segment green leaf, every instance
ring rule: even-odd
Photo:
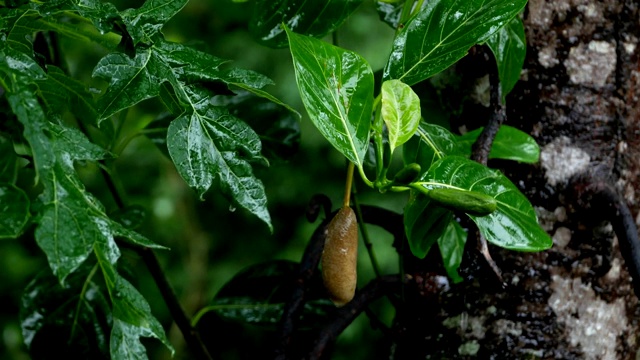
[[[52,353],[65,358],[85,358],[102,359],[108,356],[109,329],[112,323],[111,310],[105,292],[93,279],[94,271],[88,268],[77,272],[70,276],[64,285],[60,284],[57,278],[48,271],[43,271],[32,281],[26,287],[21,299],[20,314],[23,338],[32,358],[39,359],[50,357]]]
[[[297,33],[319,38],[337,29],[364,0],[258,0],[255,3],[252,17],[249,23],[249,30],[253,36],[266,46],[275,47],[285,47],[288,43],[282,23],[286,24],[288,28]]]
[[[540,155],[540,149],[537,143],[531,136],[520,130],[503,124],[495,136],[489,156],[490,159],[501,159],[512,160],[527,163],[537,163]],[[473,145],[484,128],[480,128],[458,137],[458,142],[460,153],[470,156],[472,145]]]
[[[306,109],[312,121],[326,139],[349,160],[361,167],[369,142],[369,133],[373,100],[373,74],[368,63],[356,53],[333,46],[313,38],[293,33],[287,29],[298,89]]]
[[[413,163],[417,163],[422,167],[422,172],[426,172],[434,162],[448,155],[458,155],[458,146],[456,136],[441,126],[427,123],[423,121],[419,125],[417,132],[408,142],[404,144],[403,151],[403,160],[406,165]]]
[[[54,66],[49,65],[46,79],[37,83],[39,90],[39,94],[48,108],[50,113],[57,114],[62,113],[65,109],[71,111],[80,119],[88,124],[97,125],[97,110],[93,98],[83,84],[69,77],[60,69]]]
[[[382,106],[381,111],[381,115],[387,127],[390,145],[392,151],[397,147],[408,141],[414,134],[418,128],[421,118],[420,100],[413,90],[407,85],[398,80],[388,80],[383,83],[381,89],[381,100]]]
[[[146,0],[144,4],[139,9],[128,9],[122,12],[121,16],[129,34],[133,40],[133,44],[136,45],[140,42],[151,42],[151,40],[162,28],[166,22],[176,14],[187,4],[188,0]]]
[[[498,171],[490,169],[473,161],[458,156],[448,156],[434,163],[427,173],[423,175],[421,181],[414,183],[428,190],[433,188],[442,187],[479,192],[493,197],[497,203],[497,209],[489,215],[480,217],[468,215],[477,225],[481,233],[490,242],[498,246],[513,250],[526,251],[541,251],[551,247],[552,241],[548,234],[539,226],[535,212],[532,206],[525,196],[502,174]]]
[[[164,330],[158,321],[151,313],[148,303],[132,284],[118,274],[114,265],[121,254],[112,238],[105,241],[96,242],[94,248],[98,263],[102,271],[113,309],[113,326],[111,334],[110,347],[111,359],[147,359],[145,348],[140,341],[139,337],[153,337],[161,341],[173,354],[174,350],[166,337]]]
[[[261,143],[256,133],[246,124],[228,113],[226,109],[212,106],[206,113],[200,114],[196,112],[181,116],[172,122],[168,129],[167,140],[169,153],[179,172],[188,184],[202,196],[215,182],[220,189],[235,205],[239,205],[253,213],[271,227],[270,217],[268,212],[266,196],[262,182],[255,177],[247,160],[260,160]]]
[[[398,79],[409,85],[415,84],[449,67],[465,55],[470,47],[476,44],[485,42],[490,36],[505,25],[521,11],[526,4],[526,0],[469,0],[462,2],[447,0],[432,0],[427,2],[421,10],[409,20],[405,26],[398,32],[394,41],[392,52],[383,73],[383,79]]]
[[[280,159],[284,160],[288,160],[297,152],[300,141],[300,124],[297,118],[293,113],[274,103],[250,93],[244,91],[232,96],[215,96],[211,101],[214,106],[226,106],[229,110],[231,114],[245,121],[259,135],[262,145],[262,154],[271,161]]]
[[[236,274],[216,295],[210,304],[195,315],[193,322],[198,323],[206,316],[210,316],[212,312],[223,318],[243,323],[255,324],[272,327],[276,326],[280,320],[286,303],[290,296],[300,264],[280,259],[250,266]],[[326,300],[321,278],[317,272],[307,283],[306,303],[298,326],[305,327],[316,327],[320,324],[326,322],[328,315],[335,307],[331,302]]]
[[[122,53],[112,53],[102,58],[94,68],[93,76],[105,79],[110,82],[108,90],[98,99],[98,106],[99,122],[122,110],[130,107],[144,100],[159,96],[159,87],[170,75],[163,64],[157,63],[153,53],[153,47],[145,49],[139,49],[133,59]]]
[[[138,51],[135,58],[131,59],[123,54],[111,54],[102,59],[94,71],[94,75],[110,80],[111,85],[98,102],[101,113],[100,118],[104,118],[146,99],[160,95],[162,100],[177,117],[168,128],[167,143],[169,153],[179,173],[201,196],[214,184],[235,205],[243,207],[256,215],[271,227],[269,215],[266,206],[267,201],[263,185],[253,174],[248,161],[262,161],[260,138],[249,126],[223,109],[212,104],[210,99],[215,95],[202,84],[218,80],[228,85],[241,86],[264,98],[276,99],[259,89],[272,82],[267,78],[252,71],[238,69],[222,70],[218,68],[225,61],[182,45],[156,39],[154,45],[143,51]]]
[[[516,16],[504,27],[487,39],[487,43],[496,58],[500,82],[502,101],[504,104],[506,96],[513,88],[520,77],[526,54],[526,40],[524,26],[521,19]]]
[[[433,245],[442,235],[450,221],[453,219],[453,213],[449,210],[435,204],[423,194],[412,190],[409,200],[404,210],[404,221],[405,231],[412,254],[422,260],[426,256]]]
[[[454,218],[452,219],[447,226],[442,235],[438,240],[438,244],[443,261],[443,263],[449,277],[456,283],[463,281],[457,271],[461,263],[467,238],[467,233]]]
[[[109,241],[115,236],[124,236],[130,241],[145,246],[159,247],[142,236],[126,229],[106,215],[103,207],[98,200],[85,190],[74,169],[73,162],[80,160],[98,160],[108,156],[107,152],[91,142],[77,130],[48,122],[40,105],[32,92],[26,87],[22,92],[9,94],[8,98],[10,105],[25,129],[23,134],[31,147],[37,172],[44,186],[44,191],[39,199],[43,204],[38,216],[39,224],[35,233],[36,240],[47,256],[51,268],[56,276],[62,281],[82,264],[92,252],[94,243],[98,241]]]
[[[16,238],[21,234],[26,224],[30,214],[29,209],[30,203],[28,198],[24,191],[11,184],[4,183],[0,183],[0,238]]]

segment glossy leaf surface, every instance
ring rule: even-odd
[[[206,321],[206,317],[214,313],[218,316],[238,322],[263,325],[274,327],[280,320],[286,303],[290,296],[299,267],[298,263],[282,260],[276,260],[251,266],[235,275],[218,293],[210,304],[196,315],[195,319]],[[307,301],[303,310],[300,325],[305,326],[313,326],[320,322],[325,322],[329,313],[335,309],[334,305],[326,299],[320,276],[317,272],[308,283]]]
[[[368,63],[356,53],[333,46],[319,40],[287,31],[296,75],[296,80],[301,97],[311,120],[327,140],[346,157],[360,167],[363,161],[369,142],[369,132],[373,100],[373,74]]]
[[[112,319],[110,306],[104,290],[94,280],[91,269],[86,268],[71,275],[65,284],[61,285],[56,277],[48,271],[44,271],[28,284],[21,298],[20,315],[24,341],[32,357],[36,359],[48,358],[51,353],[68,358],[75,358],[79,357],[100,359],[109,356],[109,336]]]
[[[427,2],[420,11],[409,20],[396,36],[391,54],[384,70],[383,79],[399,79],[409,85],[417,83],[449,67],[465,55],[470,47],[476,44],[485,42],[490,36],[504,26],[521,11],[526,4],[526,0],[473,0],[463,1],[441,0],[433,0]]]
[[[30,203],[28,198],[24,191],[13,185],[5,183],[0,183],[0,238],[15,238],[22,233],[29,217],[29,209]]]
[[[418,128],[421,119],[420,100],[413,90],[407,85],[397,80],[388,80],[383,83],[381,89],[381,100],[382,104],[381,111],[381,115],[387,127],[390,146],[392,151],[406,142],[412,137]]]
[[[395,29],[399,26],[400,19],[404,5],[405,0],[401,0],[396,2],[392,2],[376,1],[376,9],[381,20],[393,28]]]
[[[526,54],[526,40],[524,26],[521,19],[516,16],[504,27],[487,39],[487,44],[492,51],[496,59],[500,81],[502,100],[504,104],[506,96],[513,88],[520,77]]]
[[[146,0],[140,8],[134,9],[127,9],[121,13],[121,17],[135,45],[140,42],[150,42],[152,38],[161,30],[165,23],[183,8],[187,4],[188,0]]]
[[[449,155],[458,155],[459,153],[456,136],[443,127],[436,125],[427,123],[423,121],[419,125],[418,129],[414,136],[404,145],[403,152],[403,158],[405,165],[413,163],[418,163],[421,167],[423,173],[427,171],[432,163]]]
[[[97,111],[95,101],[84,85],[76,80],[69,77],[60,69],[54,66],[49,65],[46,80],[38,82],[39,94],[46,105],[49,112],[57,113],[61,113],[65,110],[69,110],[86,123],[96,125],[97,123]]]
[[[463,280],[458,273],[458,269],[461,263],[467,238],[467,233],[454,218],[452,219],[447,226],[442,234],[438,239],[438,244],[443,261],[443,264],[449,277],[454,283],[458,283]]]
[[[251,21],[249,23],[249,30],[253,36],[266,46],[275,47],[287,47],[287,37],[281,24],[285,23],[288,28],[297,33],[319,38],[337,29],[364,0],[256,0]]]
[[[513,250],[526,251],[539,251],[547,249],[552,245],[551,237],[538,225],[537,217],[533,208],[525,196],[501,173],[464,158],[455,156],[450,156],[437,161],[422,178],[417,184],[427,189],[442,187],[454,188],[482,193],[494,197],[497,203],[497,209],[489,215],[480,217],[468,215],[476,223],[482,234],[490,242],[498,246]]]
[[[534,139],[526,133],[518,129],[506,125],[502,125],[496,135],[493,142],[489,157],[491,159],[499,159],[512,160],[527,163],[534,163],[538,162],[540,154],[540,148]],[[466,133],[458,138],[459,151],[463,154],[470,155],[472,146],[479,136],[483,128],[480,128],[473,131]]]
[[[172,122],[168,129],[167,140],[169,153],[178,170],[187,183],[199,193],[201,197],[214,184],[237,205],[241,206],[252,212],[270,226],[270,218],[266,205],[267,201],[262,182],[253,176],[251,167],[247,160],[259,160],[261,149],[260,139],[250,127],[240,120],[229,114],[225,108],[212,107],[204,113],[195,112],[189,115],[183,115]]]
[[[434,204],[432,201],[423,194],[415,191],[411,191],[410,198],[404,210],[404,221],[405,231],[412,254],[421,259],[425,257],[431,248],[442,235],[449,223],[453,218],[453,213],[449,210]]]

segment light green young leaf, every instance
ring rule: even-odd
[[[364,0],[326,0],[318,1],[296,0],[256,0],[251,20],[249,24],[249,30],[253,36],[266,46],[275,47],[285,47],[288,43],[282,24],[285,23],[291,30],[297,33],[319,38],[337,29]]]
[[[540,155],[540,149],[537,143],[531,136],[524,132],[515,128],[503,124],[499,129],[494,139],[489,156],[490,159],[499,159],[512,160],[527,163],[537,163]],[[475,143],[483,128],[480,128],[458,137],[457,141],[460,153],[470,157],[472,144]]]
[[[381,89],[381,115],[384,121],[387,126],[390,146],[392,151],[397,147],[408,141],[414,134],[418,128],[421,118],[420,100],[413,90],[407,85],[398,80],[388,80],[383,83]]]
[[[535,212],[532,206],[525,196],[501,173],[463,157],[449,156],[435,162],[416,184],[423,187],[427,190],[440,187],[479,192],[494,198],[497,203],[497,210],[486,216],[469,216],[477,225],[481,233],[490,242],[498,246],[513,250],[524,251],[541,251],[551,247],[552,241],[548,234],[539,226]]]
[[[523,24],[521,19],[516,16],[504,27],[487,39],[487,44],[496,58],[501,90],[501,99],[504,104],[506,95],[511,91],[520,77],[526,54],[526,38]]]
[[[455,219],[452,219],[447,226],[442,235],[437,239],[444,266],[448,275],[454,283],[458,283],[463,280],[458,273],[458,269],[461,263],[467,238],[467,234],[466,232]]]
[[[447,0],[432,0],[427,2],[421,10],[409,20],[407,24],[398,32],[394,41],[392,52],[383,73],[383,79],[398,79],[409,85],[415,84],[447,68],[464,56],[473,45],[484,42],[492,35],[518,14],[526,4],[526,0],[470,0],[462,2]]]
[[[21,234],[26,224],[29,217],[29,209],[30,203],[28,198],[24,191],[11,184],[5,183],[0,183],[0,239],[5,238],[15,238]]]
[[[368,63],[356,53],[330,45],[320,40],[294,33],[286,29],[289,39],[290,49],[293,59],[298,88],[305,107],[312,121],[325,138],[350,161],[361,167],[369,144],[369,133],[373,100],[373,73]]]

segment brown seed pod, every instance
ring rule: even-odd
[[[357,220],[354,212],[349,206],[343,206],[331,221],[327,228],[327,234],[321,260],[323,281],[332,302],[339,307],[343,306],[349,302],[354,297],[357,279],[357,255],[358,239]]]

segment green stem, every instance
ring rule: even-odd
[[[349,162],[347,172],[347,176],[345,184],[345,189],[343,201],[343,207],[349,207],[352,184],[353,182],[354,164],[353,162]]]
[[[414,0],[406,0],[404,4],[398,25],[398,27],[397,31],[398,31],[405,25],[407,21],[411,16],[411,11],[415,2]]]
[[[378,262],[374,252],[373,246],[371,242],[365,222],[364,222],[361,210],[357,196],[357,190],[354,184],[352,192],[353,194],[353,202],[356,214],[357,220],[363,239],[366,248],[369,256],[372,267],[377,278],[380,278],[381,274],[379,268]]]
[[[413,16],[421,10],[424,0],[418,0],[417,4],[414,8],[413,12],[411,13],[411,17]]]

